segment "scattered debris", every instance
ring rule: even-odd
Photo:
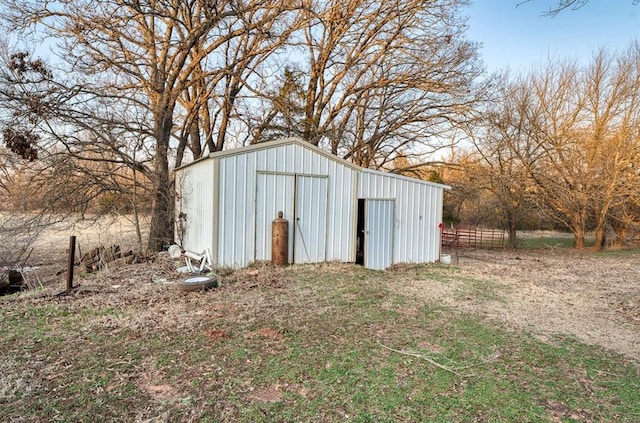
[[[27,261],[31,255],[33,248],[21,264],[16,264],[11,267],[0,267],[0,295],[7,295],[27,289],[34,289],[38,287],[43,288],[42,283],[37,272],[37,267],[26,265]]]
[[[170,258],[177,259],[183,257],[185,262],[185,266],[177,267],[176,272],[184,274],[193,274],[198,276],[190,277],[177,282],[177,287],[182,291],[201,291],[219,287],[218,277],[212,270],[212,257],[209,249],[206,249],[200,254],[189,251],[184,251],[177,245],[170,245],[167,251]]]
[[[88,273],[100,270],[105,267],[105,265],[112,263],[116,265],[131,264],[135,259],[133,251],[122,252],[119,245],[113,245],[107,248],[100,246],[93,249],[81,256],[78,264],[84,267]]]
[[[210,271],[212,270],[212,260],[211,255],[209,249],[205,249],[201,254],[193,253],[195,252],[186,251],[185,250],[183,254],[185,261],[187,267],[191,273]]]
[[[22,276],[20,272],[14,269],[4,269],[0,275],[0,295],[10,294],[23,290],[23,280]]]
[[[188,278],[178,282],[178,288],[182,291],[197,291],[206,290],[211,288],[215,288],[219,286],[217,276],[213,273],[211,273],[206,276],[203,276]]]
[[[174,245],[169,246],[167,251],[168,251],[170,257],[176,259],[180,258],[182,254],[182,250],[179,246],[174,244]]]
[[[416,351],[408,351],[395,349],[387,346],[377,341],[378,345],[388,350],[396,353],[421,359],[426,361],[436,367],[451,373],[459,377],[469,377],[473,375],[464,375],[460,373],[460,370],[468,369],[474,367],[485,365],[494,362],[500,358],[500,353],[495,352],[483,360],[481,362],[462,366],[457,366],[455,367],[444,365],[438,362],[433,358],[423,353]]]
[[[227,336],[224,330],[217,330],[211,329],[213,330],[208,330],[206,333],[207,337],[213,342],[215,342],[226,337]]]

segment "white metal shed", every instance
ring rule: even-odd
[[[442,220],[443,192],[450,187],[412,178],[366,169],[362,169],[359,173],[357,194],[360,209],[364,209],[364,224],[360,224],[360,229],[365,232],[364,261],[365,268],[384,269],[395,263],[421,263],[438,261],[440,253],[440,230],[439,225]]]
[[[176,238],[186,250],[197,252],[209,249],[215,266],[243,267],[252,262],[271,259],[271,223],[280,210],[289,222],[289,262],[294,263],[308,263],[328,261],[359,262],[372,269],[383,269],[394,263],[411,262],[432,262],[438,260],[440,251],[439,224],[441,220],[443,191],[447,186],[360,168],[296,137],[215,153],[176,169]]]

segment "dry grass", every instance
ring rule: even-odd
[[[495,250],[462,250],[459,262],[437,277],[424,280],[405,270],[413,266],[395,266],[401,273],[395,277],[402,281],[393,288],[402,293],[419,298],[421,302],[443,304],[464,312],[482,316],[507,327],[533,332],[543,340],[554,334],[572,335],[584,342],[598,345],[640,360],[640,283],[636,282],[640,269],[640,253],[599,254],[556,248],[529,251]],[[129,219],[121,218],[72,225],[61,223],[49,229],[35,245],[34,259],[39,265],[41,277],[52,290],[59,291],[64,285],[65,274],[55,276],[54,272],[65,268],[68,234],[75,234],[80,245],[86,249],[98,245],[121,244],[123,249],[136,248],[134,227]],[[173,288],[162,288],[141,282],[164,280],[172,283],[180,276],[174,272],[176,264],[165,259],[121,270],[108,268],[98,275],[85,279],[82,289],[73,295],[84,295],[83,290],[97,290],[106,307],[119,307],[136,297],[147,298],[153,294],[155,301],[166,302],[176,306],[176,302],[158,295]],[[282,272],[262,263],[239,271],[223,268],[221,280],[238,291],[255,288],[261,285],[276,286],[284,280]],[[134,326],[143,322],[155,322],[156,309],[142,310],[139,317],[127,323]],[[161,310],[167,322],[180,321]]]
[[[77,259],[85,252],[100,246],[108,247],[114,245],[120,245],[122,251],[132,250],[139,253],[143,252],[147,234],[146,225],[143,221],[142,231],[143,245],[139,244],[132,216],[103,216],[92,219],[79,220],[70,218],[46,227],[42,231],[31,245],[33,249],[25,265],[35,268],[38,277],[45,286],[56,285],[64,286],[65,274],[67,263],[69,240],[72,235],[76,236],[77,247],[76,254]]]
[[[640,347],[640,286],[637,282],[639,253],[597,254],[551,249],[535,251],[469,251],[461,255],[459,265],[405,265],[380,273],[352,265],[336,263],[282,268],[260,263],[245,269],[218,269],[221,287],[210,291],[185,293],[177,290],[177,262],[162,254],[145,262],[77,277],[76,288],[70,295],[60,295],[63,283],[51,283],[44,289],[1,298],[0,418],[12,421],[107,421],[378,421],[636,421],[640,413]]]
[[[636,280],[640,270],[639,254],[602,255],[566,250],[547,251],[469,250],[462,253],[458,265],[441,268],[437,275],[429,273],[420,277],[410,270],[416,266],[398,266],[393,270],[395,283],[392,289],[417,299],[422,304],[436,304],[451,307],[462,313],[477,315],[506,327],[532,332],[544,340],[555,334],[571,335],[584,342],[601,346],[636,359],[640,359],[640,283]],[[135,329],[189,325],[194,308],[210,301],[206,295],[176,296],[173,285],[181,276],[174,270],[180,263],[162,255],[155,260],[121,269],[107,269],[95,275],[88,275],[77,280],[78,288],[70,297],[61,297],[57,301],[81,308],[85,306],[82,299],[102,308],[122,308],[134,303],[146,305],[133,317],[106,316],[92,323]],[[229,291],[236,295],[258,288],[281,288],[289,279],[289,270],[265,264],[257,264],[245,269],[219,269],[223,292]],[[62,284],[52,284],[44,291],[24,294],[23,300],[38,303],[50,301],[52,295],[60,292]],[[344,267],[350,272],[349,265],[334,263],[321,266]],[[257,297],[250,301],[263,302],[263,298]]]
[[[414,280],[408,280],[399,287],[404,292],[432,299],[467,313],[479,315],[505,326],[533,332],[545,340],[552,334],[572,335],[584,342],[598,345],[640,360],[640,284],[637,276],[640,272],[640,253],[600,254],[563,249],[545,249],[530,251],[503,251],[471,250],[463,252],[457,267],[451,271],[450,277],[439,282]],[[469,280],[481,281],[470,285]]]

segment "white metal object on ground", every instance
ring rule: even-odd
[[[168,249],[169,256],[174,259],[180,258],[182,254],[181,248],[177,245],[171,245]]]
[[[211,270],[212,262],[210,250],[207,248],[200,254],[189,251],[184,252],[185,263],[190,272],[194,272],[198,271],[203,272],[206,270]],[[197,264],[193,263],[196,262]]]
[[[195,277],[188,278],[178,282],[178,288],[183,291],[191,291],[204,290],[218,286],[217,278],[213,277],[203,276]]]

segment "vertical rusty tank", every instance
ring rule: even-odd
[[[276,265],[288,265],[288,220],[283,218],[283,212],[279,210],[277,219],[273,220],[272,225],[272,263]]]

